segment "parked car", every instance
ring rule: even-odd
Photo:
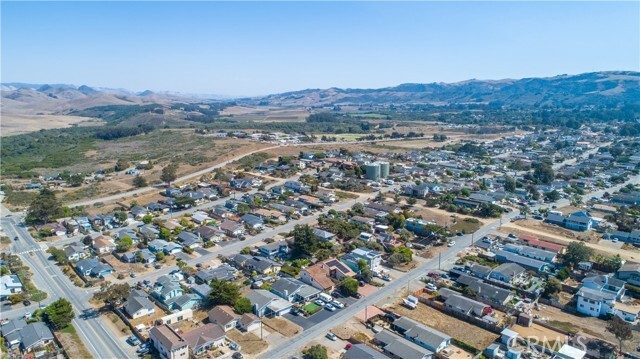
[[[336,335],[330,332],[325,336],[329,339],[333,341],[336,341],[337,339]]]
[[[26,306],[30,306],[31,304],[31,302],[27,299],[26,298],[23,302],[23,305]]]
[[[447,244],[448,247],[452,247],[456,245],[456,242],[454,241],[449,241]]]
[[[383,274],[381,277],[382,279],[386,281],[390,281],[391,280],[391,276],[390,278],[389,274]]]
[[[315,300],[314,303],[315,304],[319,306],[324,306],[325,303],[322,300],[318,299],[319,300]]]
[[[344,308],[344,304],[342,302],[336,301],[334,301],[330,304],[339,309],[340,309]]]
[[[235,352],[232,356],[232,359],[243,359],[243,355],[239,352]]]
[[[337,309],[331,304],[326,304],[325,306],[325,310],[326,309],[333,312],[334,311]]]
[[[133,335],[131,335],[127,338],[127,342],[131,345],[134,346],[140,345],[138,344],[142,344],[141,343],[137,336]]]
[[[352,295],[354,298],[358,299],[362,298],[362,295],[360,293],[356,293]]]
[[[425,286],[426,289],[433,291],[437,291],[437,286],[432,283],[427,283]]]
[[[134,278],[138,275],[136,273],[132,272],[131,271],[130,276],[132,278]]]

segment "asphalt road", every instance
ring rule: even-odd
[[[96,317],[84,319],[80,319],[84,312],[92,309],[87,303],[92,294],[73,285],[57,266],[48,261],[48,254],[42,251],[40,246],[20,223],[22,217],[13,216],[1,218],[4,231],[12,238],[18,235],[19,239],[13,243],[13,252],[20,253],[34,249],[34,251],[19,255],[23,262],[31,268],[34,283],[38,288],[47,292],[49,296],[45,303],[49,303],[62,297],[67,299],[72,303],[76,316],[72,323],[85,345],[95,358],[130,358],[135,357],[134,351],[123,342],[119,341],[114,334],[108,329],[106,324],[101,317]],[[24,312],[36,309],[38,305],[34,305],[11,313],[13,318],[21,316]]]

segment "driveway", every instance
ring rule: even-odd
[[[314,326],[331,317],[335,315],[339,315],[344,309],[338,309],[334,312],[324,309],[321,310],[311,316],[307,318],[300,316],[296,316],[290,313],[285,314],[284,317],[289,320],[301,326],[305,330]],[[351,305],[356,302],[356,298],[337,298],[337,300],[345,304],[345,309]]]

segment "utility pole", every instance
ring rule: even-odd
[[[472,247],[474,244],[474,236],[475,232],[472,232],[471,243]]]
[[[441,267],[441,251],[438,255],[438,268],[440,271]]]

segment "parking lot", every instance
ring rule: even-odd
[[[298,316],[288,313],[284,315],[284,319],[285,318],[300,326],[305,330],[321,322],[334,315],[340,315],[340,312],[344,309],[337,309],[332,312],[324,308],[316,313],[308,317]],[[337,300],[343,303],[347,307],[351,305],[357,301],[357,299],[349,297],[343,297],[339,298],[334,298],[334,300]]]

